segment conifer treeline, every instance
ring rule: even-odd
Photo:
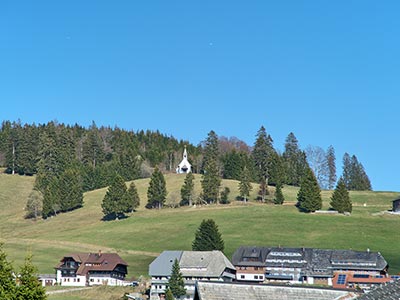
[[[263,201],[268,193],[268,185],[273,184],[280,188],[284,184],[299,186],[308,169],[312,169],[321,188],[333,188],[336,181],[335,151],[331,145],[326,153],[321,148],[315,147],[306,151],[301,149],[297,139],[293,133],[289,133],[285,142],[283,154],[276,150],[273,145],[273,139],[262,126],[256,134],[255,141],[252,147],[236,138],[219,137],[212,130],[205,142],[197,146],[162,134],[158,131],[128,131],[120,128],[98,127],[94,122],[87,128],[76,124],[72,126],[58,123],[53,121],[46,124],[23,124],[19,122],[3,121],[0,131],[0,165],[6,168],[6,173],[26,175],[37,174],[35,188],[43,194],[43,216],[47,217],[60,211],[67,211],[82,206],[82,192],[109,186],[117,173],[125,181],[151,176],[153,167],[158,166],[160,171],[174,171],[182,157],[182,150],[186,145],[193,173],[203,173],[204,197],[207,202],[212,202],[218,192],[219,178],[242,180],[244,169],[250,180],[260,184],[259,197]],[[371,184],[362,165],[353,154],[352,158],[346,153],[343,160],[343,180],[348,190],[371,190]]]
[[[42,198],[42,216],[46,217],[77,208],[83,205],[83,192],[109,186],[113,181],[117,173],[125,182],[142,177],[149,177],[153,166],[157,165],[165,171],[174,170],[181,157],[182,150],[185,145],[194,157],[201,151],[190,144],[162,134],[157,131],[127,131],[119,128],[97,127],[94,121],[88,129],[78,125],[73,126],[51,122],[44,124],[23,124],[19,122],[4,121],[1,126],[0,133],[0,166],[5,167],[7,173],[25,175],[36,175],[35,189],[41,192]],[[198,169],[194,160],[194,170]]]

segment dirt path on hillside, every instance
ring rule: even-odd
[[[66,241],[49,240],[39,239],[25,239],[13,238],[6,240],[10,243],[27,245],[40,243],[51,246],[56,247],[66,247],[73,248],[77,250],[78,253],[79,251],[86,252],[92,252],[96,253],[100,250],[104,252],[113,252],[124,253],[134,255],[142,255],[147,256],[156,257],[161,253],[155,252],[132,250],[118,249],[110,247],[100,246],[102,245],[91,244],[78,242]]]

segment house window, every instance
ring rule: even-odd
[[[258,267],[254,267],[254,270],[258,270],[259,268]]]
[[[78,277],[77,282],[80,282],[80,278],[79,279]]]
[[[262,275],[261,276],[260,274],[259,279],[264,279]]]
[[[241,275],[241,279],[244,279],[246,277],[243,275]]]
[[[254,275],[254,279],[258,279],[258,275]]]

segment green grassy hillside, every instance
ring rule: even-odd
[[[392,216],[378,213],[390,208],[391,202],[399,194],[392,192],[351,192],[351,198],[354,204],[353,216],[306,214],[298,212],[294,205],[298,188],[286,187],[282,189],[287,201],[283,206],[257,203],[253,200],[246,204],[233,200],[238,194],[236,181],[224,180],[222,185],[231,188],[231,204],[149,210],[145,209],[148,178],[135,181],[141,198],[141,207],[127,219],[107,222],[102,221],[101,202],[104,196],[106,189],[85,193],[84,208],[44,220],[33,221],[24,219],[24,209],[27,197],[33,186],[34,178],[0,174],[0,237],[9,256],[17,265],[21,264],[27,251],[34,254],[34,263],[38,266],[41,273],[54,273],[54,267],[62,256],[69,252],[86,251],[117,251],[129,264],[129,276],[147,275],[149,263],[162,251],[175,249],[190,250],[195,230],[204,218],[214,218],[219,227],[225,242],[226,253],[229,258],[236,248],[242,245],[279,246],[335,248],[380,251],[389,262],[391,273],[400,273],[400,240],[397,235],[400,224],[400,216]],[[185,175],[170,174],[166,176],[168,195],[167,203],[179,203],[180,191]],[[323,191],[324,209],[329,207],[330,191]],[[196,175],[196,191],[200,191],[200,176]],[[255,184],[252,196],[254,200],[257,189]]]

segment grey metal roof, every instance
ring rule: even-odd
[[[149,269],[149,275],[152,276],[170,276],[172,268],[172,266],[175,260],[176,259],[180,260],[183,251],[164,251],[150,264]]]
[[[221,251],[215,251],[164,251],[149,265],[149,276],[170,276],[173,264],[176,258],[178,259],[181,272],[184,277],[220,277],[226,268],[234,270],[236,269]]]
[[[341,290],[324,289],[297,287],[263,285],[237,284],[217,282],[198,282],[196,285],[195,300],[221,300],[225,299],[236,300],[261,300],[265,299],[272,300],[296,300],[300,299],[305,300],[323,300],[346,299],[353,299],[356,295],[350,292]]]
[[[230,269],[235,270],[235,268],[232,264],[221,251],[214,250],[216,251],[183,251],[179,264],[183,277],[220,277],[226,268]]]
[[[363,295],[358,299],[360,300],[396,300],[400,299],[400,282],[398,279],[397,281],[378,286],[373,290]]]

